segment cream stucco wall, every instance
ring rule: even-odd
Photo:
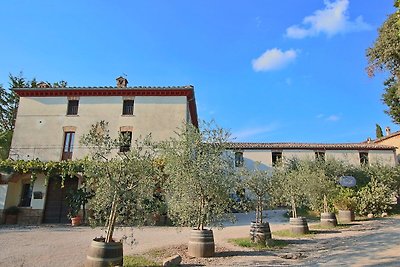
[[[61,159],[64,135],[63,126],[76,126],[74,145],[73,158],[81,158],[88,152],[79,143],[81,136],[88,132],[91,125],[101,120],[109,122],[110,134],[116,138],[121,126],[133,126],[133,139],[146,136],[151,133],[154,141],[163,140],[174,135],[174,131],[188,119],[188,109],[186,97],[182,96],[154,97],[150,96],[134,97],[134,115],[122,115],[123,98],[118,96],[102,97],[80,97],[78,115],[66,116],[68,97],[21,97],[10,154],[10,158],[27,160],[37,158],[45,161],[50,160],[57,161]]]
[[[397,162],[400,162],[400,134],[395,134],[395,135],[388,137],[387,138],[377,142],[376,143],[380,145],[385,145],[392,146],[396,147],[396,152],[397,158],[396,156]]]
[[[259,150],[243,149],[243,155],[246,168],[253,168],[255,162],[259,162],[263,165],[267,167],[272,167],[272,150]],[[325,150],[325,159],[333,159],[357,166],[360,165],[360,159],[358,150]],[[378,163],[391,166],[395,166],[396,163],[394,151],[390,150],[368,150],[369,163],[372,164]],[[302,150],[286,149],[282,149],[282,157],[285,159],[290,159],[295,158],[305,160],[315,160],[315,151],[306,149]]]

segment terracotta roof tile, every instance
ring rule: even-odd
[[[249,143],[233,142],[228,144],[228,149],[255,149],[253,150],[262,149],[298,149],[321,150],[394,150],[397,148],[393,146],[382,145],[367,143],[338,143],[334,144],[314,143]]]
[[[373,140],[372,143],[378,143],[385,140],[389,139],[398,135],[400,135],[400,131],[397,131],[387,136],[382,137],[378,139]]]

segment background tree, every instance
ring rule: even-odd
[[[156,186],[157,176],[154,158],[155,155],[151,147],[148,139],[140,140],[136,140],[130,148],[129,152],[116,153],[120,146],[127,145],[127,142],[121,134],[119,138],[114,139],[110,136],[107,122],[102,121],[92,125],[89,132],[82,137],[81,143],[90,149],[90,155],[86,160],[84,166],[84,172],[87,186],[92,189],[95,193],[94,197],[90,200],[90,206],[94,213],[91,223],[94,225],[105,224],[107,234],[104,242],[112,242],[113,233],[116,224],[135,225],[145,222],[149,213],[148,209],[152,199]]]
[[[378,138],[378,139],[382,137],[383,137],[383,132],[381,126],[378,124],[376,124],[376,138]]]
[[[399,14],[396,12],[389,16],[379,29],[379,34],[372,47],[368,48],[366,52],[366,55],[368,59],[368,65],[367,69],[369,76],[374,76],[375,72],[385,70],[389,72],[389,78],[384,82],[385,92],[383,95],[383,102],[388,106],[388,110],[385,111],[392,119],[394,123],[400,124],[400,113],[399,102],[400,104],[399,94],[400,62],[400,34]]]
[[[205,227],[222,226],[223,221],[233,217],[229,212],[231,201],[231,194],[235,185],[233,159],[230,154],[226,150],[230,135],[228,132],[212,123],[202,122],[199,130],[189,123],[177,132],[177,137],[163,143],[162,146],[162,152],[165,163],[165,172],[168,176],[166,183],[166,199],[168,207],[168,213],[172,220],[179,225],[194,227],[199,230],[204,230]]]

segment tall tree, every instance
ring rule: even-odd
[[[383,132],[381,126],[378,124],[376,124],[376,138],[380,138],[383,137]]]
[[[399,14],[396,12],[388,17],[379,30],[379,34],[372,47],[368,48],[366,52],[366,55],[368,59],[368,65],[367,70],[369,75],[373,76],[376,72],[385,70],[389,72],[389,77],[385,82],[385,92],[383,95],[383,102],[388,106],[388,110],[384,111],[392,118],[393,122],[400,124],[400,109],[399,105],[400,101],[399,87],[400,69],[400,33]]]

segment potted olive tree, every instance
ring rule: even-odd
[[[249,169],[245,168],[241,169],[240,175],[243,180],[244,185],[251,195],[249,198],[255,205],[255,221],[251,222],[250,235],[251,241],[257,243],[266,245],[271,239],[271,235],[269,223],[267,221],[263,221],[263,213],[266,206],[267,200],[268,202],[269,193],[272,189],[271,182],[271,172],[267,170],[261,170],[261,164],[257,163],[253,169]]]
[[[334,201],[334,205],[335,207],[338,211],[338,218],[341,224],[342,223],[347,223],[353,221],[354,221],[355,217],[354,215],[354,211],[356,207],[356,193],[352,188],[340,187],[339,192],[335,198]]]
[[[331,201],[336,193],[337,189],[336,184],[336,175],[337,163],[331,160],[326,162],[324,161],[318,160],[316,161],[309,161],[303,162],[309,165],[310,171],[308,178],[308,186],[305,188],[309,206],[312,210],[321,212],[321,225],[328,227],[333,227],[337,226],[337,220],[334,212],[331,210],[330,206]]]
[[[67,191],[66,199],[68,208],[68,214],[67,214],[71,221],[72,226],[78,226],[83,222],[85,221],[86,213],[85,209],[85,205],[89,200],[92,196],[92,193],[88,192],[87,191],[84,187],[82,187],[75,190],[71,189]],[[78,214],[81,210],[82,208],[82,217]]]
[[[226,152],[226,146],[229,139],[229,133],[212,123],[203,122],[200,129],[190,124],[186,125],[177,132],[177,136],[162,144],[162,154],[165,161],[164,171],[168,176],[165,186],[166,199],[169,215],[175,224],[193,227],[190,237],[188,251],[191,256],[198,257],[210,257],[214,255],[215,249],[212,227],[219,226],[228,219],[232,219],[233,215],[228,213],[231,203],[230,194],[234,187],[235,179],[233,163],[233,159],[230,154]]]
[[[309,230],[306,218],[297,216],[297,209],[305,204],[307,200],[306,194],[306,190],[308,183],[308,178],[311,172],[307,165],[302,161],[295,159],[285,160],[282,165],[275,167],[272,177],[272,185],[274,189],[271,193],[275,204],[283,204],[291,207],[291,214],[290,223],[292,232],[296,234],[305,234],[309,232]]]
[[[95,262],[104,264],[104,266],[123,265],[123,257],[122,242],[114,240],[113,236],[116,225],[137,225],[142,223],[149,217],[145,209],[146,205],[152,199],[155,187],[156,168],[154,168],[154,154],[148,139],[137,140],[131,145],[126,136],[121,135],[117,138],[112,138],[109,133],[107,121],[100,121],[92,126],[89,132],[82,137],[81,144],[89,148],[91,152],[84,162],[84,173],[87,186],[95,193],[90,202],[90,206],[93,213],[90,222],[92,226],[103,225],[106,229],[106,237],[95,238],[90,246],[85,266],[94,266]],[[119,152],[122,145],[124,147],[123,152]]]

